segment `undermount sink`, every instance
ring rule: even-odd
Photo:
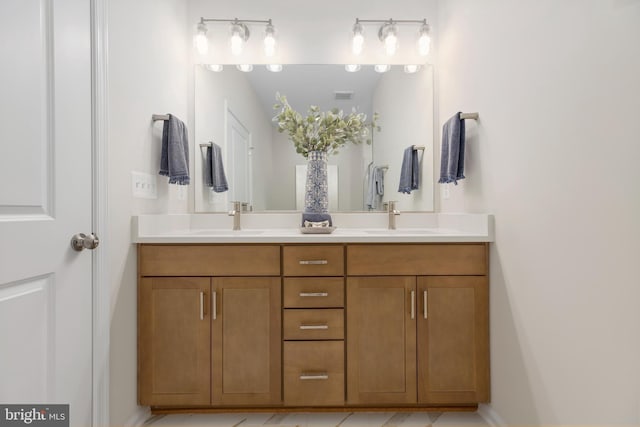
[[[263,234],[264,230],[247,229],[243,230],[214,229],[203,229],[199,230],[195,230],[190,232],[189,234],[194,235],[200,235],[223,236],[249,235],[256,235]]]
[[[365,230],[366,234],[385,235],[399,235],[397,234],[406,235],[418,235],[437,234],[437,232],[433,230],[425,229],[412,229],[409,228],[405,229],[387,229]]]

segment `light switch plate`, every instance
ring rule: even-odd
[[[141,172],[131,171],[132,185],[132,193],[133,197],[139,198],[152,199],[157,199],[157,179],[155,175],[153,175]]]

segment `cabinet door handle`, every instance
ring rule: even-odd
[[[328,264],[328,260],[300,260],[299,263],[301,265],[324,265]]]
[[[304,373],[299,376],[300,381],[301,380],[328,380],[329,378],[328,374],[327,373],[315,374],[308,374]]]
[[[329,326],[325,324],[323,325],[300,325],[299,328],[301,330],[325,330],[329,329]]]
[[[205,295],[203,291],[201,291],[200,294],[200,320],[204,320],[204,299]]]
[[[328,292],[300,292],[299,295],[301,297],[328,297]]]
[[[427,319],[427,311],[428,299],[427,292],[425,289],[423,292],[423,315],[424,319]]]
[[[414,319],[415,317],[415,291],[411,291],[411,319]]]
[[[217,293],[218,292],[214,291],[212,293],[212,300],[213,298],[212,306],[213,304],[212,311],[212,316],[213,320],[216,320],[217,318]]]

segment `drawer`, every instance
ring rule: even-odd
[[[284,343],[283,363],[284,367],[284,404],[288,406],[344,406],[344,341],[289,341]]]
[[[284,340],[321,340],[344,339],[344,309],[284,309],[283,332]]]
[[[283,249],[283,274],[286,276],[340,276],[344,275],[344,247],[341,245],[313,245],[311,246],[285,246]]]
[[[139,271],[141,276],[280,276],[280,247],[275,245],[149,245],[141,244],[139,248]]]
[[[487,245],[482,243],[474,244],[407,244],[351,245],[347,246],[347,275],[487,275]]]
[[[332,277],[325,277],[321,278],[284,278],[284,308],[325,308],[344,307],[344,278]]]

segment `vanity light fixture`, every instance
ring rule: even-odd
[[[275,29],[270,20],[266,27],[265,31],[264,44],[265,56],[271,57],[275,55],[276,48],[277,42],[275,36]]]
[[[211,19],[201,17],[197,28],[197,32],[194,38],[194,43],[196,48],[200,54],[206,54],[208,49],[207,28],[207,23],[230,23],[230,37],[229,41],[232,54],[238,56],[242,54],[245,45],[249,39],[250,35],[249,24],[262,24],[266,26],[264,36],[264,51],[266,56],[271,57],[275,55],[276,51],[277,43],[275,35],[276,31],[271,19],[265,20],[241,20],[237,18],[231,19]]]
[[[413,24],[419,24],[420,26],[418,33],[417,45],[419,54],[423,56],[429,54],[430,42],[430,28],[425,19],[419,20],[397,20],[393,19],[383,20],[364,20],[357,18],[353,28],[352,45],[352,49],[353,53],[358,55],[363,51],[364,43],[364,37],[363,24],[382,24],[379,28],[378,33],[378,37],[383,46],[387,55],[391,56],[395,54],[398,48],[399,44],[398,25]]]
[[[269,64],[267,65],[266,66],[267,70],[268,70],[271,72],[278,72],[282,71],[283,67],[281,64]]]
[[[418,33],[418,51],[420,55],[425,56],[429,54],[430,48],[431,39],[430,38],[430,26],[425,22],[422,24]]]
[[[361,69],[361,65],[357,64],[348,64],[346,65],[345,66],[345,70],[348,72],[356,72],[360,70]]]
[[[379,73],[384,73],[390,70],[390,68],[391,68],[389,64],[379,64],[374,66],[374,70]]]
[[[253,65],[251,64],[239,64],[235,67],[237,67],[237,69],[243,72],[251,72],[253,69]]]
[[[352,51],[355,55],[359,55],[362,53],[364,45],[364,39],[363,28],[358,19],[356,19],[356,22],[353,27],[352,42]]]

